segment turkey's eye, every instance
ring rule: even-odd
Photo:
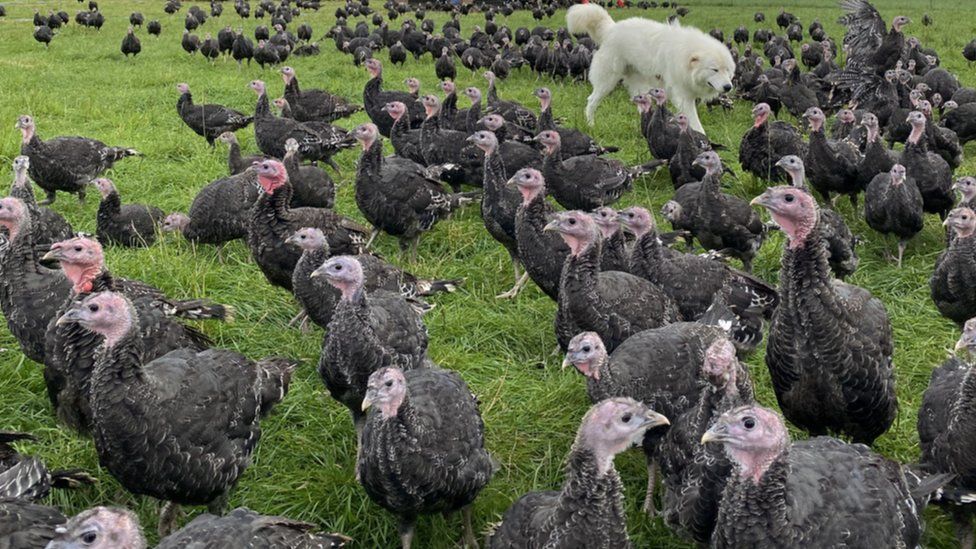
[[[92,531],[84,533],[81,537],[82,542],[86,544],[91,544],[95,542],[97,538],[97,533]]]
[[[80,252],[82,251],[82,248],[80,246],[76,246],[73,251]]]
[[[88,307],[91,312],[98,312],[99,310],[99,306],[95,304],[93,304]]]
[[[336,265],[335,268],[336,271],[342,271],[342,265]]]
[[[591,350],[592,349],[588,346],[584,346],[582,349],[583,352],[590,352]]]
[[[788,195],[785,195],[784,199],[787,203],[791,203],[793,202],[795,198],[794,195],[790,194],[786,194]]]
[[[627,413],[621,418],[624,423],[629,423],[632,417],[633,416],[629,413]]]
[[[393,383],[393,381],[391,380],[389,380],[385,382],[385,386],[388,387],[392,387]]]
[[[568,222],[570,225],[574,225],[576,224],[576,220],[574,218],[570,218],[568,221]]]
[[[747,417],[743,419],[743,425],[746,429],[750,430],[754,428],[756,424],[756,422],[754,418],[750,417]]]

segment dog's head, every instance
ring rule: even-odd
[[[735,70],[735,64],[730,53],[726,47],[716,41],[715,47],[702,50],[688,57],[688,68],[694,80],[696,87],[700,88],[703,97],[714,97],[722,93],[726,93],[732,90],[732,80]]]

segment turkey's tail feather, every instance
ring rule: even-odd
[[[430,296],[439,293],[453,293],[456,289],[464,283],[464,278],[460,279],[448,279],[444,280],[434,279],[418,279],[413,286],[416,295],[421,296]]]
[[[53,488],[64,489],[76,489],[84,486],[96,484],[98,480],[86,471],[79,469],[69,469],[65,470],[59,470],[50,472],[50,483]]]
[[[259,374],[261,401],[261,415],[266,416],[277,403],[281,402],[288,393],[291,377],[298,364],[295,360],[284,357],[267,357],[257,363]]]
[[[192,320],[218,320],[226,322],[233,322],[235,317],[236,311],[232,306],[215,303],[208,300],[192,300],[174,301],[168,300],[163,303],[163,310],[167,315]]]

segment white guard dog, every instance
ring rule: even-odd
[[[589,77],[593,90],[587,101],[585,113],[588,124],[594,125],[597,104],[622,81],[632,96],[647,92],[652,87],[664,88],[678,112],[686,114],[693,129],[704,133],[697,111],[696,99],[710,99],[731,90],[735,64],[727,47],[707,34],[695,28],[683,27],[676,23],[666,24],[643,18],[631,18],[616,23],[603,8],[592,4],[578,4],[569,9],[566,16],[568,30],[574,34],[587,34],[600,46],[592,58]]]

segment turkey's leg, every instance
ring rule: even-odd
[[[179,505],[168,500],[164,505],[160,513],[158,524],[158,531],[160,538],[164,538],[176,530],[176,523],[179,517],[182,513]]]
[[[898,245],[897,265],[899,269],[903,267],[902,266],[904,252],[907,246],[908,242],[907,240],[899,240]]]
[[[656,508],[654,499],[654,495],[656,483],[656,463],[652,458],[648,457],[647,460],[647,468],[648,480],[643,510],[650,517],[654,517],[656,514]]]
[[[56,191],[46,191],[46,199],[38,203],[40,205],[49,205],[54,203],[56,199]]]
[[[365,249],[369,249],[375,239],[378,235],[380,231],[378,227],[374,227],[370,234],[370,237],[365,246]]]
[[[513,256],[512,261],[515,283],[511,289],[495,297],[499,299],[508,299],[516,297],[529,278],[527,272],[522,270],[519,260]]]
[[[472,507],[470,504],[461,509],[463,524],[463,536],[465,545],[470,549],[478,549],[479,547],[477,540],[474,533],[472,522]]]
[[[225,492],[218,497],[207,505],[208,513],[218,516],[223,515],[226,508],[228,502],[229,496],[227,492]]]
[[[401,539],[401,545],[402,549],[410,549],[415,529],[415,517],[401,517],[398,527]]]
[[[308,318],[308,314],[303,307],[297,315],[296,315],[289,321],[288,326],[291,327],[295,325],[296,323],[300,323],[304,321]]]
[[[86,191],[84,187],[77,192],[78,200],[80,204],[84,204],[85,203],[86,195]],[[52,201],[53,203],[53,198]]]

